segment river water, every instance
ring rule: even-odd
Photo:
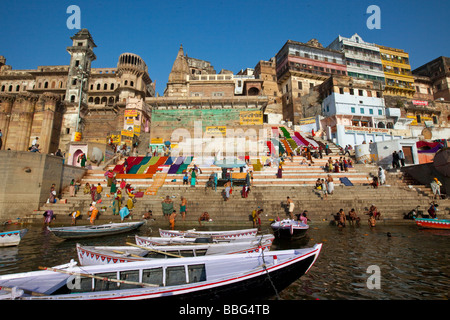
[[[450,250],[449,245],[450,231],[418,229],[412,220],[411,223],[394,225],[380,223],[373,229],[363,224],[358,227],[352,225],[342,229],[323,223],[311,223],[306,237],[299,240],[291,241],[275,239],[271,250],[294,248],[312,247],[315,243],[323,243],[323,248],[317,261],[306,275],[278,294],[279,298],[286,300],[407,300],[415,299],[424,300],[447,300],[450,295]],[[158,236],[158,226],[149,223],[137,231],[125,234],[99,238],[74,240],[63,240],[54,236],[40,224],[26,225],[29,230],[18,247],[0,248],[0,274],[6,274],[37,270],[39,266],[49,267],[69,262],[71,258],[77,260],[75,246],[77,242],[83,245],[125,245],[126,241],[134,243],[134,234],[149,236]],[[250,226],[241,226],[219,227],[211,225],[196,229],[201,230],[221,230],[245,228]],[[17,229],[21,227],[12,225],[3,229],[7,231]],[[267,226],[262,229],[263,233],[271,232]]]

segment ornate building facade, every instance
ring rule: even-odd
[[[15,70],[6,64],[6,58],[0,55],[0,128],[3,133],[4,149],[26,151],[33,140],[38,136],[41,153],[53,153],[60,149],[64,152],[69,151],[69,145],[80,139],[82,143],[97,142],[105,144],[107,136],[124,129],[124,113],[128,98],[144,99],[155,95],[155,87],[148,73],[148,68],[142,58],[135,54],[127,53],[120,55],[117,66],[109,68],[92,68],[92,63],[97,58],[94,52],[96,45],[88,29],[82,29],[71,38],[72,44],[66,49],[70,56],[70,63],[66,66],[40,66],[35,70]]]

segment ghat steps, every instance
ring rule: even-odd
[[[165,182],[156,195],[146,195],[142,198],[138,198],[132,213],[134,219],[139,219],[146,210],[152,210],[156,219],[162,220],[161,200],[168,194],[174,202],[174,209],[179,211],[180,197],[184,196],[187,200],[187,211],[186,222],[195,223],[202,212],[208,211],[215,223],[224,223],[245,222],[253,209],[260,207],[264,209],[263,221],[275,218],[277,214],[281,217],[285,216],[283,205],[288,195],[295,203],[295,214],[308,209],[310,219],[315,221],[332,220],[331,214],[335,214],[341,207],[347,212],[354,207],[361,217],[370,204],[376,204],[384,218],[393,220],[402,219],[404,214],[419,204],[424,211],[430,202],[430,189],[425,186],[411,186],[400,180],[398,172],[387,173],[387,184],[374,189],[368,185],[371,175],[376,174],[377,167],[372,165],[356,165],[347,172],[331,174],[334,179],[335,189],[334,194],[323,200],[318,191],[313,188],[318,177],[325,178],[327,174],[322,167],[326,163],[326,159],[314,159],[312,166],[299,164],[303,157],[294,157],[293,162],[286,160],[282,179],[275,178],[276,167],[264,167],[262,171],[254,171],[254,180],[248,198],[241,198],[241,186],[235,186],[229,201],[225,202],[222,195],[223,187],[218,187],[216,191],[204,187],[211,173],[218,172],[220,177],[220,168],[214,167],[203,168],[196,187],[182,184],[182,174],[168,175]],[[112,216],[112,199],[106,195],[109,190],[106,186],[103,170],[89,170],[81,182],[81,188],[75,197],[70,197],[66,189],[62,194],[62,198],[67,199],[67,203],[47,204],[27,218],[32,219],[42,219],[43,210],[53,210],[61,223],[70,223],[68,215],[71,211],[80,210],[85,218],[92,199],[89,195],[84,195],[82,189],[86,183],[103,185],[102,202],[97,208],[106,207],[106,211],[101,213],[99,221],[120,221],[119,216]],[[137,190],[145,191],[152,183],[153,179],[126,179]],[[440,200],[439,218],[449,217],[450,200]],[[353,182],[354,186],[344,186],[337,178],[346,176]],[[338,159],[340,155],[330,155],[333,160]],[[195,163],[195,158],[188,169]],[[124,196],[125,202],[128,196]]]

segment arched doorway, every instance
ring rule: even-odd
[[[80,167],[81,165],[82,164],[78,163],[78,158],[83,152],[82,150],[78,149],[77,149],[74,154],[72,160],[72,165],[75,166],[76,166]]]

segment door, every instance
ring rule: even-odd
[[[412,147],[410,146],[403,146],[402,148],[405,158],[405,164],[414,164],[414,161],[412,153]]]

